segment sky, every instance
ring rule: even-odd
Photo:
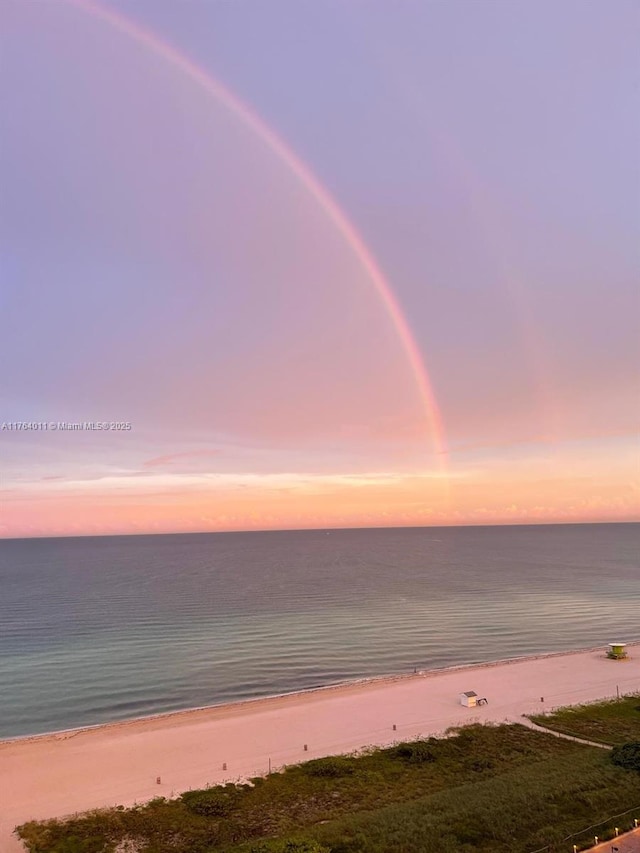
[[[399,0],[229,2],[225,0],[0,0],[0,94],[3,105],[0,189],[0,537],[333,527],[620,521],[640,519],[640,56],[640,5],[626,0]]]

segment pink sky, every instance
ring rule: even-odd
[[[637,56],[630,35],[638,15],[632,4],[582,6],[580,19],[545,2],[519,16],[487,1],[479,18],[466,7],[407,9],[395,16],[375,2],[364,26],[356,9],[294,9],[280,22],[194,1],[177,21],[163,1],[127,3],[127,20],[91,14],[76,4],[57,0],[47,4],[7,4],[2,8],[3,98],[8,116],[7,155],[2,158],[4,276],[0,292],[2,360],[11,366],[0,382],[0,537],[196,530],[627,520],[640,518],[638,168]],[[111,432],[11,429],[7,423],[128,422],[132,429]]]

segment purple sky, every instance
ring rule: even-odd
[[[261,526],[631,518],[638,514],[640,128],[640,6],[631,2],[297,2],[249,3],[147,0],[102,4],[162,39],[236,95],[309,167],[356,228],[381,268],[416,340],[435,392],[449,449],[448,486],[433,485],[445,476],[401,339],[356,252],[291,169],[236,115],[172,63],[83,7],[63,0],[1,0],[2,102],[0,352],[0,421],[131,421],[128,435],[0,433],[3,495],[0,535]],[[285,477],[292,505],[268,509]],[[250,505],[227,513],[239,494],[251,494]]]

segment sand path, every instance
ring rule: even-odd
[[[600,844],[589,849],[589,853],[609,853],[616,850],[620,853],[640,853],[640,829],[634,831]]]
[[[157,795],[169,796],[187,789],[264,773],[271,768],[331,753],[351,751],[367,745],[387,745],[396,740],[441,733],[449,726],[475,722],[517,721],[521,715],[640,690],[640,644],[629,647],[630,660],[618,662],[607,660],[602,649],[530,658],[366,682],[270,699],[260,700],[27,739],[0,742],[0,853],[14,853],[23,849],[11,834],[15,825],[32,818],[42,819],[104,806],[142,802]],[[458,694],[469,689],[488,699],[489,704],[473,710],[461,707]]]
[[[540,725],[525,717],[517,720],[519,722],[534,730],[555,736],[555,737],[582,744],[607,750],[611,750],[612,746],[602,743],[566,734]]]

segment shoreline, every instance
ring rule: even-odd
[[[309,690],[139,718],[53,733],[0,741],[0,790],[4,791],[0,819],[0,848],[3,853],[25,853],[13,830],[26,821],[59,818],[96,809],[141,804],[159,796],[173,797],[187,790],[249,779],[307,760],[431,736],[441,736],[449,729],[473,723],[519,723],[524,716],[640,691],[640,642],[628,643],[629,660],[609,661],[604,645],[581,651],[554,652],[354,681]],[[461,706],[460,694],[472,690],[489,702],[473,709]]]
[[[91,732],[173,719],[200,713],[241,710],[248,706],[271,703],[291,697],[305,697],[327,692],[367,686],[382,686],[419,678],[424,679],[448,673],[511,665],[528,661],[534,661],[602,651],[605,647],[600,645],[591,647],[562,651],[545,652],[480,662],[456,664],[411,672],[389,674],[352,679],[304,689],[253,697],[231,701],[168,711],[163,711],[146,715],[31,734],[0,738],[0,750],[5,744],[28,743],[49,739],[62,740],[87,732]],[[628,649],[640,648],[640,640],[627,642]]]

